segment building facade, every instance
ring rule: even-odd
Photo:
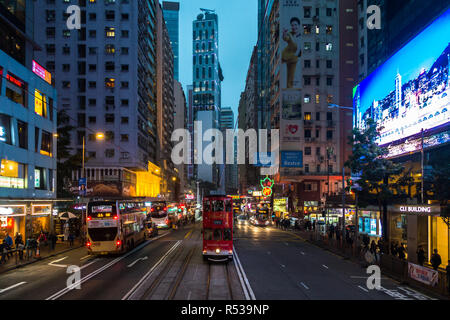
[[[223,77],[219,61],[218,17],[214,11],[203,9],[204,13],[198,15],[197,19],[193,23],[193,98],[194,120],[200,122],[202,127],[194,130],[194,136],[200,141],[206,131],[210,129],[220,129],[220,125],[219,121],[221,105],[221,84]],[[194,173],[195,179],[215,184],[219,187],[223,187],[223,183],[219,182],[222,176],[223,165],[214,164],[207,164],[200,160],[204,150],[201,143],[196,143],[198,149],[194,147]]]
[[[238,189],[237,182],[238,169],[237,160],[237,139],[236,137],[231,141],[224,141],[224,146],[223,152],[226,159],[227,153],[226,151],[229,146],[228,143],[233,143],[233,149],[232,160],[233,164],[225,164],[224,169],[225,170],[224,174],[225,190],[226,194],[236,194]],[[235,121],[234,114],[233,110],[229,107],[225,107],[221,109],[220,116],[220,129],[224,137],[226,137],[226,131],[229,130],[235,131]],[[231,162],[224,159],[225,163]]]
[[[4,2],[0,2],[0,122],[0,242],[8,233],[13,239],[17,233],[21,233],[23,239],[37,235],[43,230],[48,232],[53,230],[53,210],[56,198],[56,173],[57,92],[52,83],[52,74],[40,66],[41,61],[34,57],[34,49],[40,50],[33,37],[33,1],[10,1],[6,6]]]
[[[181,83],[174,79],[174,91],[175,105],[174,126],[174,130],[183,129],[187,129],[187,103],[185,94],[183,89]],[[188,193],[189,189],[187,183],[187,164],[182,164],[178,165],[175,165],[177,176],[179,180],[179,192],[180,196],[185,195],[183,194]]]
[[[179,81],[179,16],[180,4],[177,2],[163,1],[162,4],[164,19],[165,20],[171,42],[174,59],[173,66],[174,64],[174,76],[175,80]]]
[[[357,80],[353,70],[357,64],[357,14],[355,1],[299,1],[275,0],[260,3],[260,19],[257,55],[257,87],[260,94],[257,105],[258,115],[258,128],[280,129],[280,170],[274,181],[281,187],[280,195],[292,185],[294,190],[297,213],[318,215],[324,206],[327,195],[342,192],[342,169],[351,149],[347,144],[347,137],[351,135],[352,112],[336,108],[329,108],[331,104],[342,106],[351,107],[352,90]],[[290,158],[289,163],[282,161]]]
[[[71,180],[76,191],[81,177],[87,177],[87,195],[122,196],[136,196],[138,171],[151,173],[149,168],[157,164],[158,146],[156,88],[156,9],[159,5],[156,0],[133,3],[109,1],[78,1],[81,12],[81,30],[69,30],[66,23],[69,15],[66,11],[70,3],[61,1],[46,1],[35,7],[34,17],[46,17],[35,21],[36,33],[36,42],[40,43],[44,49],[36,55],[55,76],[59,107],[66,112],[70,119],[70,124],[76,128],[72,134],[70,147],[74,153],[82,154],[84,148],[86,157],[85,172],[80,169],[74,171]],[[97,140],[98,133],[102,133],[105,139],[101,141]]]

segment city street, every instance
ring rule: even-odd
[[[201,251],[201,225],[197,224],[174,231],[163,231],[155,238],[140,245],[130,252],[118,257],[101,257],[87,256],[84,248],[78,249],[0,275],[0,300],[11,299],[51,300],[55,299],[112,300],[241,300],[254,298],[258,300],[307,300],[311,299],[352,300],[430,300],[431,298],[385,277],[382,278],[382,291],[368,290],[366,286],[366,277],[365,270],[351,262],[308,243],[292,232],[269,227],[240,226],[235,229],[235,249],[239,259],[228,264],[203,262]],[[69,265],[78,265],[81,269],[81,289],[70,290],[66,288],[67,275],[66,270]],[[240,260],[245,274],[238,274],[236,264]],[[248,279],[251,290],[246,294],[243,284]]]

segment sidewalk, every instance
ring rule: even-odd
[[[81,241],[77,238],[74,242],[73,246],[70,246],[68,242],[57,242],[54,250],[50,250],[50,245],[42,246],[40,250],[40,257],[36,257],[33,252],[33,256],[29,259],[27,259],[26,254],[26,250],[24,250],[23,255],[23,260],[20,260],[18,252],[13,252],[11,257],[6,257],[6,263],[0,264],[0,274],[18,268],[25,266],[44,259],[52,257],[56,255],[82,247]]]
[[[376,263],[376,264],[380,266],[383,272],[390,277],[413,288],[424,291],[426,293],[436,296],[443,300],[449,300],[449,296],[445,289],[445,279],[446,275],[441,271],[440,279],[438,287],[434,288],[421,284],[408,277],[408,265],[407,261],[403,261],[390,255],[382,255]],[[289,229],[288,231],[298,235],[307,242],[319,247],[334,254],[358,264],[363,268],[367,268],[370,264],[366,261],[364,256],[361,252],[361,247],[359,247],[355,244],[351,247],[346,243],[337,243],[336,239],[329,240],[328,236],[322,235],[313,231],[297,230]]]

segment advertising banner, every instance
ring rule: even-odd
[[[380,130],[379,145],[395,144],[390,149],[390,156],[412,152],[421,151],[422,129],[425,140],[424,148],[450,142],[448,134],[437,134],[441,132],[447,132],[450,126],[450,79],[449,75],[450,55],[450,10],[448,10],[377,69],[354,89],[355,126],[361,129],[366,128],[368,119],[373,119],[377,124]],[[433,134],[433,139],[425,139]]]
[[[296,143],[301,141],[302,121],[301,91],[297,90],[283,90],[281,97],[282,100],[281,105],[280,126],[281,124],[281,148],[284,149],[283,143],[289,143],[294,142]],[[297,151],[302,149],[299,143]],[[289,150],[293,150],[290,147]]]
[[[303,152],[301,151],[282,151],[281,154],[281,167],[290,168],[302,168],[303,166]]]
[[[280,50],[281,64],[280,83],[281,89],[301,88],[302,84],[302,68],[300,58],[302,55],[302,34],[303,30],[300,18],[302,16],[302,12],[300,4],[300,0],[280,0]]]
[[[408,263],[408,271],[409,277],[415,280],[428,285],[432,286],[436,286],[438,283],[438,278],[439,274],[438,271],[437,271],[424,267],[412,263]]]
[[[280,213],[288,212],[287,208],[288,198],[275,198],[273,204],[273,212],[282,212]]]

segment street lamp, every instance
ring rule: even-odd
[[[342,238],[344,242],[345,230],[345,181],[345,166],[343,166],[342,171],[342,213],[343,217],[342,228]],[[354,108],[352,107],[341,106],[336,104],[330,104],[332,103],[328,104],[328,108],[332,109],[336,108],[337,109],[349,110],[354,111]],[[358,220],[354,223],[357,224]]]

